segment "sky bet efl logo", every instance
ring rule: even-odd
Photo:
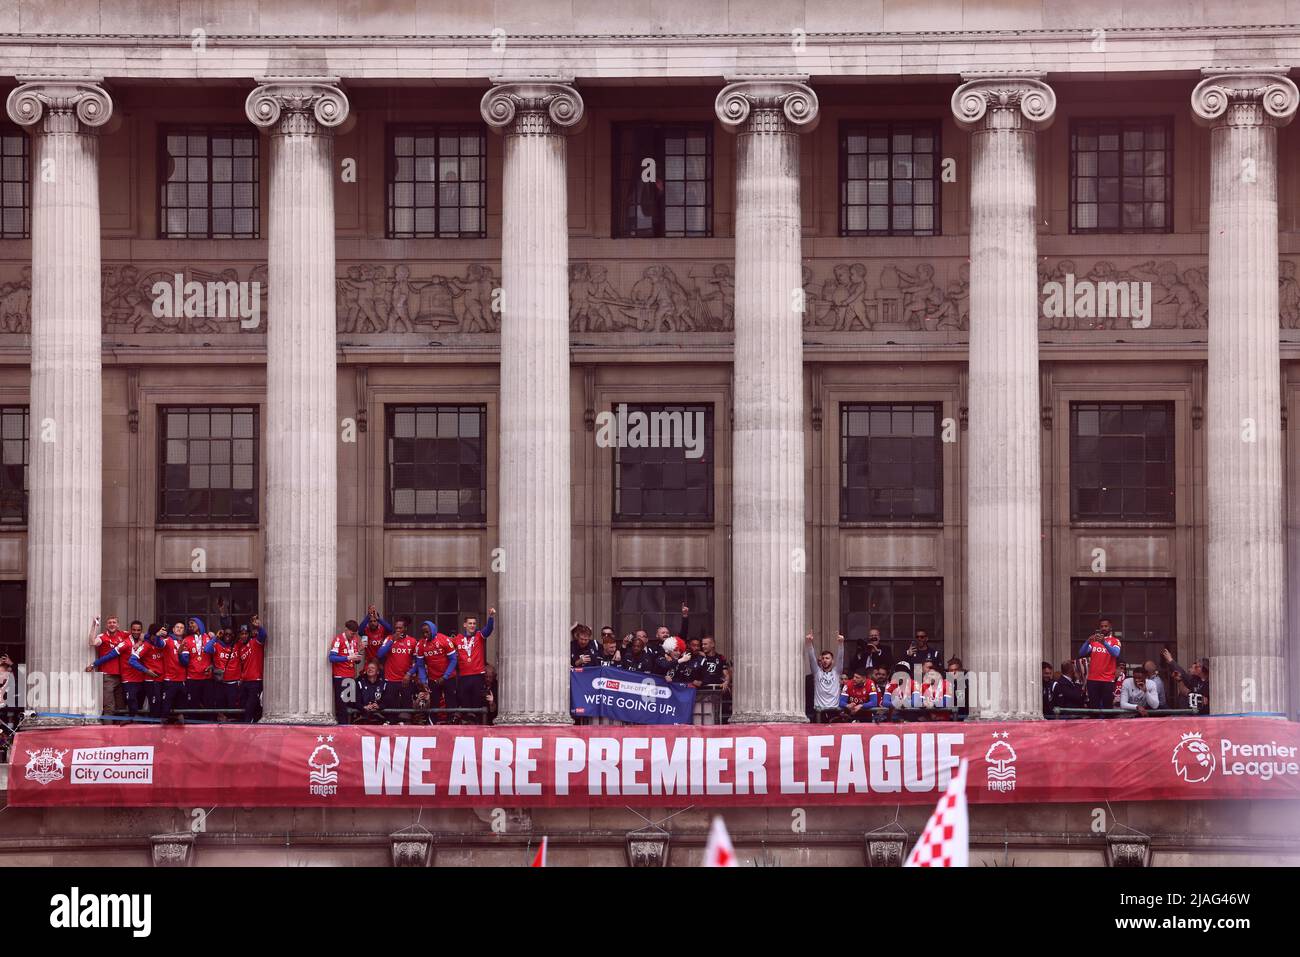
[[[605,678],[597,678],[592,683],[593,689],[614,692],[639,695],[643,697],[668,698],[672,696],[670,688],[658,685],[648,680],[642,683]]]

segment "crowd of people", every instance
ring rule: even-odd
[[[1046,717],[1074,717],[1069,712],[1085,709],[1097,711],[1130,711],[1144,717],[1153,711],[1190,711],[1200,714],[1209,714],[1209,659],[1203,658],[1186,668],[1178,663],[1167,647],[1161,651],[1163,669],[1150,659],[1139,666],[1128,666],[1122,662],[1122,644],[1109,619],[1102,619],[1097,629],[1081,646],[1075,659],[1062,662],[1059,671],[1054,671],[1049,662],[1043,661],[1043,710]]]
[[[652,638],[644,628],[625,635],[620,640],[611,626],[602,626],[599,641],[595,640],[592,628],[582,623],[575,624],[571,630],[570,661],[572,668],[613,667],[636,673],[655,675],[669,682],[699,688],[714,688],[728,696],[731,690],[732,668],[728,659],[717,651],[715,639],[710,634],[696,639],[690,636],[689,606],[682,604],[679,633],[674,636],[666,625],[660,625]]]
[[[325,659],[333,681],[335,718],[338,723],[491,722],[496,714],[496,674],[486,652],[496,619],[491,607],[481,631],[475,616],[465,616],[456,635],[442,634],[432,620],[387,619],[371,604],[360,620],[351,620],[330,640]],[[105,716],[169,721],[181,714],[202,719],[254,723],[262,717],[263,671],[267,632],[256,614],[236,628],[222,600],[218,600],[218,628],[209,632],[202,617],[145,625],[136,619],[123,631],[116,616],[109,616],[102,631],[96,617],[87,640],[95,658],[85,669],[102,675]],[[812,633],[802,639],[807,661],[807,713],[819,723],[962,718],[968,713],[969,676],[960,658],[947,658],[920,628],[904,652],[896,657],[873,627],[846,665],[844,635],[838,636],[834,649],[817,651]],[[1123,645],[1110,620],[1103,619],[1074,656],[1056,668],[1042,662],[1042,705],[1045,718],[1069,718],[1128,711],[1140,716],[1173,712],[1209,714],[1209,660],[1202,658],[1185,668],[1164,648],[1160,664],[1152,660],[1130,667],[1123,663]],[[661,624],[652,636],[642,628],[619,638],[610,626],[601,627],[598,638],[590,627],[579,622],[571,629],[571,668],[611,667],[701,689],[711,689],[730,702],[734,670],[711,636],[691,637],[688,605],[682,605],[678,633]],[[6,656],[0,656],[0,689],[13,685],[14,666]]]
[[[432,620],[423,620],[415,630],[407,617],[395,617],[391,623],[371,604],[360,622],[348,619],[342,632],[332,639],[327,656],[333,682],[335,718],[339,724],[424,723],[490,723],[496,712],[496,674],[487,657],[487,641],[494,631],[495,609],[489,607],[487,620],[480,631],[476,616],[465,616],[456,635],[442,634]]]
[[[137,619],[123,632],[118,617],[110,615],[99,632],[100,619],[94,619],[87,639],[95,658],[84,670],[101,673],[105,716],[145,717],[163,721],[172,721],[178,711],[205,712],[218,719],[252,723],[261,719],[264,660],[267,633],[257,614],[236,629],[222,599],[218,599],[218,629],[209,632],[202,618],[192,617],[171,623],[151,623],[147,628]]]

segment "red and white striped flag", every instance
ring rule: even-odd
[[[905,862],[904,867],[969,867],[969,826],[965,790],[968,762],[963,759],[948,786],[947,790],[929,819],[918,841]]]
[[[715,816],[712,822],[706,845],[703,867],[738,867],[735,853],[725,825],[721,816]]]
[[[547,846],[548,840],[546,836],[544,836],[530,866],[533,867],[546,867]]]

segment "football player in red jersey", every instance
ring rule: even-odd
[[[388,717],[398,723],[408,723],[410,719],[409,710],[412,706],[412,680],[416,673],[418,640],[407,632],[407,620],[399,617],[394,623],[394,634],[385,640],[378,652],[377,659],[383,663],[385,686],[383,694],[383,705]]]
[[[162,682],[156,687],[161,696],[156,716],[165,722],[170,719],[176,701],[184,690],[189,654],[184,649],[185,625],[177,621],[169,632],[165,625],[159,625],[150,639],[160,652],[162,667]]]
[[[385,639],[394,632],[393,625],[379,614],[376,606],[372,604],[367,607],[366,614],[360,617],[359,631],[364,655],[364,664],[377,660],[378,651]]]
[[[158,675],[150,671],[141,661],[137,653],[138,647],[144,647],[144,638],[123,633],[123,640],[115,647],[108,650],[85,669],[91,671],[118,657],[122,660],[122,675],[127,711],[128,715],[133,718],[147,709],[144,684],[147,678],[157,679]]]
[[[228,629],[222,628],[205,644],[204,652],[211,656],[214,694],[214,708],[228,710],[236,708],[238,701],[238,682],[239,664],[236,652],[234,638]],[[219,721],[231,720],[230,716],[223,714],[218,716]]]
[[[350,618],[345,624],[344,631],[333,638],[327,658],[331,666],[331,678],[333,686],[336,724],[349,724],[349,699],[357,699],[356,671],[358,663],[362,661],[361,642],[358,633],[358,623]]]
[[[417,649],[417,672],[420,684],[430,692],[430,708],[456,708],[453,677],[457,666],[457,655],[455,641],[449,636],[438,632],[433,622],[427,619],[421,626],[421,637]],[[442,724],[447,720],[444,714]]]
[[[102,674],[103,715],[126,714],[125,696],[122,684],[121,671],[124,660],[120,656],[111,659],[97,669]],[[95,618],[92,623],[90,643],[95,655],[102,656],[112,649],[117,647],[127,637],[126,633],[120,630],[117,616],[110,614],[105,623],[105,629],[101,634],[98,630],[99,619]]]
[[[237,649],[240,682],[239,686],[240,704],[243,710],[242,719],[244,723],[256,723],[262,715],[261,697],[263,688],[263,676],[265,645],[267,637],[266,629],[261,625],[259,615],[253,614],[249,626],[241,626]]]
[[[481,632],[477,630],[477,617],[470,616],[464,617],[462,631],[456,636],[457,672],[454,694],[460,708],[483,708],[485,703],[486,640],[493,632],[494,626],[495,608],[489,608],[487,621]]]
[[[1086,686],[1088,698],[1088,707],[1100,710],[1112,708],[1114,704],[1116,672],[1116,664],[1121,654],[1121,644],[1119,638],[1113,635],[1111,620],[1105,618],[1099,622],[1099,629],[1084,642],[1078,654],[1078,658],[1088,660]]]

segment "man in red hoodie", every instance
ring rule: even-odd
[[[377,655],[377,660],[383,664],[385,685],[382,698],[383,708],[388,718],[398,723],[409,723],[411,715],[409,710],[413,704],[412,682],[417,673],[417,658],[418,640],[407,632],[407,620],[399,617],[394,623],[395,633],[383,642]]]

